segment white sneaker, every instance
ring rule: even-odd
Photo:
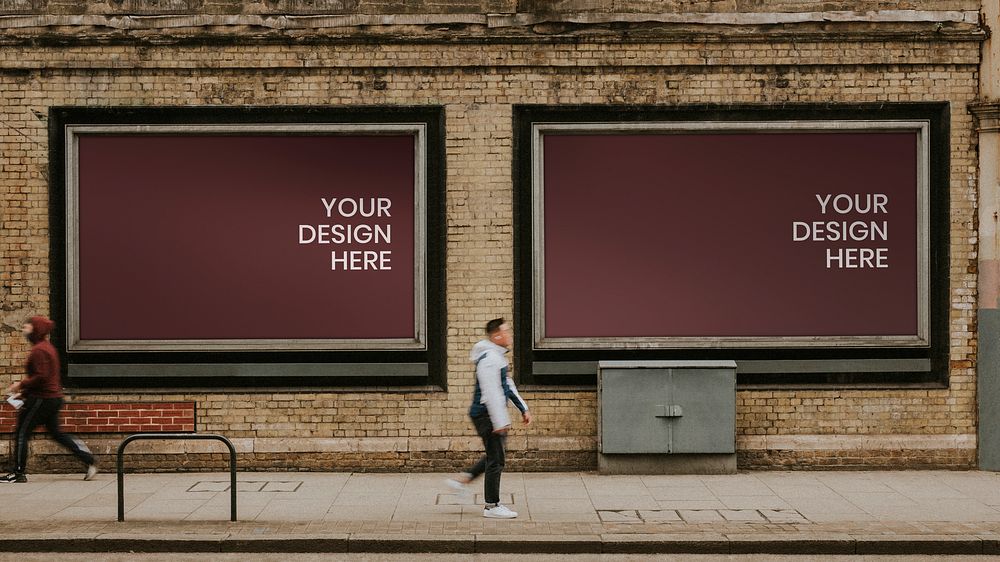
[[[515,518],[519,515],[502,504],[498,504],[492,508],[485,508],[483,514],[485,518],[510,519]]]
[[[461,496],[466,496],[470,494],[470,491],[468,485],[458,480],[449,478],[445,480],[445,484],[452,490],[457,494]]]
[[[84,479],[85,481],[89,481],[93,479],[98,472],[98,469],[96,465],[89,465],[85,474]]]

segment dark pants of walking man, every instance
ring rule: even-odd
[[[505,463],[505,447],[507,434],[494,432],[492,423],[488,415],[482,415],[473,418],[476,431],[483,441],[486,453],[480,460],[467,471],[473,480],[480,475],[485,474],[484,481],[484,501],[488,504],[496,504],[500,502],[500,482]]]
[[[37,427],[45,425],[50,437],[72,453],[75,457],[89,466],[94,464],[94,457],[90,451],[83,442],[71,435],[61,432],[59,418],[59,412],[64,402],[62,398],[28,398],[20,410],[18,417],[18,424],[16,432],[15,473],[25,474],[28,455],[28,445],[34,431]]]

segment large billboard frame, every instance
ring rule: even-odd
[[[738,383],[745,388],[945,388],[949,382],[950,232],[950,104],[946,102],[875,102],[869,103],[698,104],[682,105],[516,105],[513,112],[514,286],[515,376],[529,388],[588,388],[596,382],[597,362],[605,360],[735,360],[738,366]],[[652,346],[638,341],[618,342],[589,338],[578,341],[553,341],[536,334],[538,277],[535,265],[537,216],[535,126],[577,129],[598,123],[640,128],[651,122],[665,128],[721,123],[723,127],[758,127],[762,123],[780,123],[809,128],[823,122],[844,123],[864,129],[874,123],[901,122],[922,126],[926,174],[925,180],[926,228],[919,233],[926,269],[926,288],[919,304],[926,313],[925,342],[920,337],[880,343],[876,339],[828,340],[815,344],[777,339],[770,342],[710,341],[661,341]]]
[[[67,382],[77,388],[116,389],[123,392],[196,388],[236,388],[264,392],[314,388],[402,387],[432,391],[447,387],[445,269],[446,260],[444,107],[436,106],[216,106],[170,107],[132,106],[98,107],[64,106],[49,108],[49,193],[50,313],[57,324],[51,339],[59,352]],[[362,341],[275,341],[260,345],[231,345],[226,342],[210,342],[206,345],[157,341],[136,348],[112,342],[82,342],[69,326],[79,325],[70,312],[73,260],[69,245],[72,234],[69,190],[72,145],[66,131],[98,131],[105,127],[174,128],[212,132],[220,130],[276,130],[299,131],[308,136],[310,130],[342,131],[346,134],[400,134],[418,134],[423,138],[416,148],[422,151],[416,177],[420,178],[422,203],[416,215],[414,244],[424,258],[414,260],[414,299],[423,305],[414,318],[415,337]]]
[[[611,349],[744,347],[751,348],[788,347],[885,347],[889,346],[926,347],[930,345],[930,323],[928,302],[929,280],[929,120],[872,121],[860,120],[824,121],[709,121],[602,123],[532,123],[532,221],[533,319],[533,349]],[[723,134],[748,132],[766,134],[794,133],[881,132],[913,132],[917,134],[916,182],[917,222],[917,300],[916,304],[917,333],[892,336],[861,336],[857,335],[757,337],[722,336],[604,337],[550,337],[546,336],[545,309],[545,237],[544,134],[561,134],[632,135],[637,134]]]

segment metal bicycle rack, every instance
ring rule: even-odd
[[[124,521],[124,461],[123,456],[127,445],[134,441],[141,440],[214,440],[223,442],[229,450],[230,460],[230,475],[231,479],[230,494],[231,521],[237,521],[237,489],[236,466],[236,451],[230,440],[222,435],[214,434],[161,433],[160,433],[142,433],[131,435],[125,438],[119,446],[117,452],[117,480],[118,522]]]

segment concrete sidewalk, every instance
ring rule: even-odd
[[[126,522],[116,522],[116,483],[114,474],[102,474],[89,483],[77,475],[30,475],[28,484],[0,484],[0,527],[4,528],[0,550],[14,551],[381,552],[521,552],[911,554],[1000,554],[1000,474],[981,472],[754,472],[723,476],[602,476],[590,473],[508,473],[503,476],[502,501],[521,514],[516,520],[483,520],[481,482],[468,498],[457,495],[443,485],[445,474],[302,473],[239,473],[237,523],[229,522],[229,473],[137,474],[125,476]]]

